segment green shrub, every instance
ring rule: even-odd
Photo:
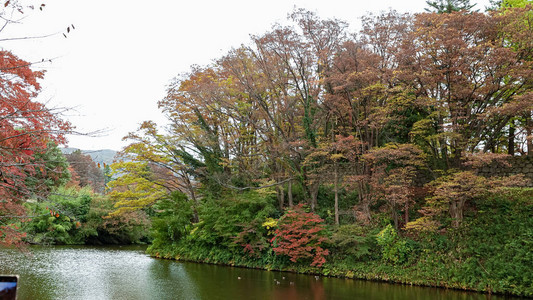
[[[33,216],[29,221],[23,224],[23,228],[27,233],[26,241],[31,243],[46,244],[126,244],[139,242],[146,237],[148,224],[142,212],[133,212],[128,215],[108,217],[109,213],[113,210],[113,203],[105,196],[93,193],[89,188],[73,188],[59,187],[52,192],[47,201],[41,202],[30,202],[25,205],[29,215]]]
[[[378,233],[376,237],[378,245],[381,247],[382,258],[386,261],[395,264],[403,264],[407,262],[411,253],[413,252],[413,245],[405,239],[400,238],[395,230],[392,225],[388,224],[382,231]]]
[[[89,210],[91,199],[91,193],[89,189],[85,189],[77,190],[73,188],[69,188],[59,187],[52,192],[48,200],[44,202],[30,202],[26,204],[26,208],[32,217],[30,221],[24,224],[24,230],[28,233],[27,241],[32,243],[47,244],[81,244],[85,241],[77,234],[80,230],[81,222],[86,220],[86,216]]]
[[[193,217],[193,208],[186,195],[180,192],[176,192],[171,194],[169,198],[160,200],[156,202],[153,208],[154,212],[154,216],[152,218],[152,226],[151,230],[153,239],[151,247],[158,248],[164,245],[175,245],[181,239],[187,236],[191,228],[191,221]]]
[[[191,223],[191,214],[189,208],[181,204],[181,212],[169,213],[172,209],[168,207],[160,211],[154,219],[154,244],[148,249],[151,254],[161,253],[163,249],[168,249],[167,245],[172,244],[172,255],[187,259],[212,262],[220,262],[229,263],[249,257],[259,257],[269,259],[266,254],[268,230],[262,226],[266,219],[276,214],[274,194],[268,191],[258,190],[239,193],[227,193],[216,199],[210,198],[204,199],[198,208],[198,217],[200,221],[196,223]]]
[[[329,244],[329,248],[332,249],[332,253],[335,253],[337,257],[345,259],[352,258],[356,260],[368,260],[372,258],[377,246],[375,235],[369,232],[368,229],[358,224],[352,224],[348,225],[342,225],[334,228],[331,239]]]

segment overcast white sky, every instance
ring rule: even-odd
[[[161,124],[165,121],[157,107],[157,101],[164,97],[167,86],[172,78],[189,70],[191,65],[205,65],[227,53],[231,48],[248,43],[250,34],[261,34],[267,32],[275,22],[285,22],[287,14],[295,7],[308,9],[317,13],[321,18],[339,18],[351,24],[353,32],[359,27],[360,17],[368,12],[378,12],[392,8],[402,12],[420,12],[426,7],[425,0],[372,0],[368,1],[350,0],[307,0],[233,1],[199,0],[175,1],[99,0],[86,1],[70,0],[43,1],[47,5],[43,11],[29,12],[21,23],[6,28],[0,36],[37,36],[66,31],[67,26],[74,24],[75,28],[65,39],[62,34],[42,39],[3,42],[0,47],[11,51],[27,61],[56,58],[51,62],[39,66],[48,71],[42,83],[43,91],[40,97],[41,101],[49,101],[49,107],[70,107],[76,109],[65,116],[83,133],[107,128],[107,134],[97,137],[69,136],[69,146],[88,150],[107,149],[119,150],[128,143],[120,141],[128,132],[135,131],[143,120],[153,120]],[[483,0],[475,7],[481,10],[488,4],[488,0]]]

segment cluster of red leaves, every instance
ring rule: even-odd
[[[34,71],[30,68],[31,64],[18,58],[9,51],[1,50],[0,55],[0,200],[0,243],[12,244],[17,242],[23,235],[16,228],[12,227],[8,220],[15,216],[20,216],[25,212],[20,204],[22,199],[35,195],[36,191],[31,191],[26,184],[26,178],[44,170],[44,161],[35,158],[35,154],[46,151],[48,141],[53,141],[59,144],[65,142],[63,133],[70,129],[70,124],[62,120],[43,104],[34,100],[41,88],[37,81],[43,77],[44,73],[40,71]]]
[[[310,212],[306,212],[302,204],[288,210],[278,223],[278,227],[272,240],[273,250],[277,255],[285,255],[289,257],[292,262],[296,262],[301,259],[312,259],[311,266],[321,267],[326,261],[325,257],[329,255],[329,251],[321,246],[327,239],[324,233],[324,229],[323,220],[317,214]]]

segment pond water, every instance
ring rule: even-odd
[[[149,299],[282,299],[286,300],[299,299],[317,299],[420,300],[425,299],[448,300],[499,300],[505,297],[441,289],[406,286],[346,279],[319,277],[297,274],[172,261],[151,258],[144,253],[144,247],[115,247],[59,246],[47,247],[31,246],[26,254],[14,249],[0,249],[0,274],[18,274],[20,278],[18,299]]]

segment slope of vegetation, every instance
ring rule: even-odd
[[[492,293],[504,293],[529,296],[533,295],[531,269],[533,265],[533,242],[531,229],[533,225],[533,189],[508,189],[501,193],[488,195],[473,202],[466,212],[464,222],[460,227],[438,232],[426,232],[415,235],[410,232],[399,233],[390,224],[390,219],[382,215],[382,221],[364,226],[357,224],[345,224],[338,226],[329,223],[316,230],[318,223],[309,220],[319,220],[318,216],[311,218],[298,207],[293,212],[302,216],[300,226],[297,219],[290,220],[293,233],[298,229],[305,233],[298,243],[282,245],[274,237],[280,238],[288,235],[279,227],[286,218],[276,219],[277,212],[273,209],[274,199],[267,203],[253,195],[248,194],[246,200],[240,196],[230,203],[226,200],[220,205],[211,204],[209,209],[202,209],[200,220],[206,220],[190,226],[189,219],[193,212],[180,214],[177,208],[181,200],[175,199],[173,211],[167,201],[160,205],[168,205],[164,216],[160,215],[153,223],[154,241],[147,251],[153,256],[164,258],[309,273],[341,277],[388,281],[410,284],[474,290]],[[325,263],[312,265],[321,257],[325,258]],[[275,251],[279,247],[285,247],[287,252]],[[322,237],[326,238],[321,244],[317,242]],[[328,252],[317,250],[319,245]],[[307,254],[298,256],[298,252]]]

